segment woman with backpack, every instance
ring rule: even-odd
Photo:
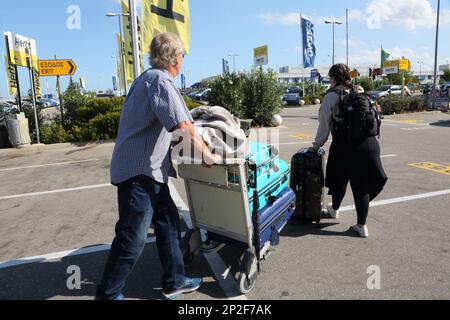
[[[387,181],[387,177],[383,169],[380,157],[380,147],[378,141],[380,121],[372,100],[366,95],[352,85],[350,73],[350,69],[344,64],[337,64],[331,67],[329,74],[332,88],[327,92],[320,109],[319,126],[313,147],[316,151],[324,146],[328,139],[331,132],[333,136],[333,141],[330,148],[326,174],[326,185],[332,198],[332,202],[327,209],[330,216],[335,219],[339,219],[339,209],[345,196],[348,183],[350,182],[357,213],[358,221],[352,228],[361,237],[368,238],[368,229],[366,224],[370,201],[377,197],[383,189]]]

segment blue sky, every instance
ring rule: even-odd
[[[183,71],[191,84],[203,78],[221,73],[221,59],[229,54],[238,54],[236,65],[237,70],[250,69],[253,63],[253,48],[263,45],[269,45],[269,66],[275,69],[284,66],[301,64],[301,35],[297,18],[301,12],[315,23],[315,31],[317,52],[316,65],[327,65],[331,64],[332,44],[332,30],[330,25],[324,25],[323,20],[330,17],[343,18],[347,7],[350,11],[350,65],[378,65],[380,44],[395,57],[405,56],[411,60],[415,69],[419,68],[418,61],[424,62],[423,69],[432,69],[434,56],[435,16],[437,0],[322,0],[310,1],[288,0],[190,0],[191,16],[191,54],[186,58]],[[52,59],[55,54],[60,58],[71,58],[77,63],[78,69],[74,79],[85,76],[88,90],[105,90],[112,87],[112,77],[115,73],[116,61],[111,57],[116,55],[115,33],[118,29],[116,19],[104,17],[106,12],[117,12],[121,9],[118,0],[16,0],[3,2],[0,14],[0,31],[9,31],[31,37],[37,40],[38,59]],[[450,31],[450,0],[442,0],[439,64],[450,62],[450,44],[448,35]],[[81,8],[81,30],[68,30],[65,23],[69,16],[66,11],[71,4]],[[345,26],[336,26],[336,49],[337,61],[345,61]],[[0,96],[7,96],[3,58],[0,63]],[[26,70],[21,68],[20,75],[22,91],[29,89]],[[55,91],[55,78],[49,78],[50,93]],[[64,78],[62,84],[63,88],[67,86],[68,79]],[[45,93],[46,84],[43,77],[42,86]],[[5,51],[2,40],[1,51]]]

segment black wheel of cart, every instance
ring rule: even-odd
[[[242,255],[240,259],[241,263],[240,268],[240,272],[238,277],[238,281],[239,289],[242,294],[247,294],[252,291],[255,285],[257,277],[257,265],[256,256],[252,249],[247,249]]]

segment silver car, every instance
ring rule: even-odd
[[[387,96],[391,93],[393,95],[401,95],[402,93],[402,86],[400,85],[391,85],[393,86],[387,85],[383,85],[376,89],[377,90],[367,92],[367,94],[371,96],[373,99],[377,100],[383,97]],[[408,96],[412,96],[411,92],[408,87],[404,87],[405,95]]]

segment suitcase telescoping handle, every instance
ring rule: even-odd
[[[255,178],[255,183],[253,197],[252,219],[253,227],[254,232],[253,233],[254,237],[253,242],[255,248],[255,252],[257,263],[258,275],[260,272],[260,222],[259,205],[260,207],[259,199],[259,195],[258,193],[256,180]],[[256,178],[257,171],[256,173],[257,168],[255,168],[254,171],[254,175]]]

